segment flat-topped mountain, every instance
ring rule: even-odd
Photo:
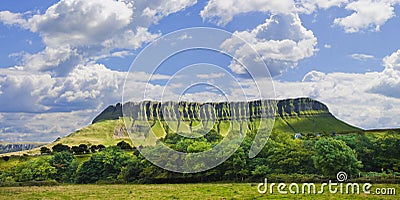
[[[254,130],[257,125],[257,119],[263,117],[275,117],[275,122],[272,131],[295,135],[295,133],[314,134],[325,133],[329,134],[334,133],[347,133],[364,131],[338,119],[330,113],[328,107],[321,102],[308,98],[295,98],[297,99],[274,100],[260,100],[248,102],[231,102],[233,103],[219,102],[200,103],[192,102],[182,102],[178,103],[170,102],[165,102],[165,109],[159,102],[151,101],[146,101],[135,103],[129,103],[133,110],[145,112],[136,115],[146,115],[148,120],[152,120],[151,127],[160,138],[170,130],[171,126],[176,126],[174,130],[185,131],[184,126],[179,127],[179,121],[183,122],[190,126],[199,123],[198,119],[211,118],[215,119],[211,126],[218,133],[225,135],[229,126],[229,120],[236,119],[233,128],[244,127],[249,131]],[[93,120],[92,124],[54,142],[45,146],[50,147],[58,143],[66,144],[70,146],[82,144],[93,144],[114,145],[123,140],[132,143],[127,133],[122,118],[122,106],[119,102],[118,104],[109,106],[104,110]],[[173,119],[177,121],[166,123],[160,113],[168,115],[168,119]],[[180,113],[179,119],[173,114]],[[176,109],[175,112],[168,112],[168,108],[170,110]],[[208,105],[202,111],[201,106]],[[142,109],[138,109],[140,105]],[[38,150],[32,152],[38,152]]]
[[[177,120],[177,113],[179,113],[181,120],[187,120],[211,118],[216,118],[217,120],[240,119],[254,119],[264,117],[286,117],[318,115],[323,116],[331,116],[327,106],[320,102],[309,98],[296,98],[298,99],[274,100],[258,100],[247,102],[208,102],[204,103],[194,102],[181,102],[177,103],[173,102],[168,102],[162,103],[154,101],[146,101],[135,103],[128,102],[126,106],[131,110],[142,111],[145,113],[138,113],[132,114],[135,118],[141,115],[146,115],[146,119],[152,120],[155,119],[163,119],[164,117]],[[118,104],[109,106],[95,118],[92,123],[95,123],[104,120],[115,120],[123,116],[122,104],[118,103]],[[209,105],[207,109],[200,110],[203,105]]]

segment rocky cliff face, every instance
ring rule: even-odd
[[[19,151],[28,150],[44,145],[42,144],[16,144],[13,143],[9,144],[0,144],[0,154],[5,153],[14,152]]]
[[[274,100],[260,100],[252,101],[247,103],[243,102],[233,102],[229,103],[225,102],[201,103],[191,102],[181,102],[177,103],[173,102],[166,102],[162,104],[159,102],[149,101],[145,101],[138,103],[127,103],[124,107],[125,111],[131,111],[130,115],[137,119],[138,118],[146,118],[150,120],[156,119],[173,120],[179,119],[184,121],[187,120],[210,119],[222,120],[235,119],[239,120],[248,119],[252,119],[270,117],[274,116],[283,118],[287,117],[315,115],[327,116],[331,115],[326,105],[310,98],[296,98],[298,99]],[[104,120],[108,120],[117,119],[122,116],[122,104],[116,104],[118,105],[108,107],[99,115],[93,120],[93,123]]]

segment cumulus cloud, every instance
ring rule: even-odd
[[[308,96],[326,103],[334,115],[354,125],[366,128],[400,127],[400,121],[396,118],[387,116],[396,116],[400,111],[400,67],[400,49],[383,59],[385,69],[380,72],[369,72],[364,74],[358,73],[324,73],[316,71],[312,71],[305,75],[302,82],[275,82],[277,97],[282,98],[304,96]]]
[[[67,123],[73,127],[86,125],[81,123],[75,126],[76,122],[86,122],[107,105],[121,101],[122,89],[125,73],[111,70],[104,65],[95,63],[100,59],[111,57],[123,57],[129,55],[144,44],[153,40],[162,34],[158,32],[154,33],[149,31],[150,26],[157,23],[164,17],[182,10],[197,3],[197,1],[189,0],[166,1],[162,0],[151,1],[141,0],[105,0],[101,1],[91,0],[60,0],[43,12],[14,13],[9,11],[0,11],[0,23],[17,26],[37,34],[42,38],[44,49],[38,52],[29,53],[23,52],[17,53],[20,65],[6,69],[0,67],[0,112],[6,112],[6,118],[10,119],[14,115],[25,115],[32,113],[29,119],[38,122],[42,119],[42,129],[36,129],[16,124],[14,128],[2,133],[2,137],[7,134],[10,138],[25,135],[24,138],[33,137],[28,135],[33,134],[37,137],[46,130],[52,130],[53,124],[46,125],[48,121],[58,117],[64,118],[72,112],[73,117]],[[53,133],[60,132],[65,135],[69,133],[57,128]],[[166,77],[160,75],[153,75],[157,79]],[[139,80],[142,75],[138,74]]]
[[[391,69],[395,69],[400,70],[400,49],[398,50],[390,55],[391,56],[386,56],[383,60],[383,65],[387,68]]]
[[[261,55],[262,59],[267,65],[272,76],[280,75],[283,72],[290,68],[295,67],[300,60],[313,56],[316,51],[317,38],[316,38],[311,30],[307,30],[302,24],[298,15],[296,14],[291,14],[287,15],[272,15],[265,23],[258,26],[254,29],[250,31],[234,32],[235,37],[234,37],[225,41],[221,46],[222,49],[232,54],[240,63],[244,63],[248,68],[260,67],[260,61],[255,56],[249,48],[253,47]],[[241,65],[234,61],[230,66],[231,70],[238,74],[244,74],[245,70]],[[240,38],[247,42],[250,46],[243,43],[243,41],[236,38]]]
[[[28,27],[28,24],[26,20],[24,19],[23,18],[23,14],[21,13],[13,13],[9,11],[1,11],[0,14],[0,21],[7,25],[18,25],[22,27]]]
[[[295,8],[292,0],[282,0],[278,1],[270,0],[263,0],[247,1],[235,0],[231,1],[219,0],[210,0],[203,10],[202,10],[200,14],[203,19],[210,19],[220,25],[224,25],[231,21],[234,16],[238,14],[252,12],[256,11],[261,12],[266,12],[274,14],[284,14],[292,12]]]
[[[41,104],[41,100],[46,96],[52,87],[55,82],[50,75],[8,75],[1,79],[0,80],[1,89],[0,96],[0,111],[4,111],[8,112],[13,111],[37,112],[50,109],[48,107]]]
[[[348,3],[350,1],[348,0],[297,0],[299,1],[295,1],[296,11],[303,13],[310,14],[314,12],[318,9],[327,9],[333,7],[340,7],[343,5]]]
[[[284,98],[304,96],[316,99],[326,104],[335,116],[353,125],[364,128],[370,128],[399,127],[400,123],[397,119],[389,116],[396,116],[400,111],[400,99],[396,98],[389,98],[381,94],[371,93],[370,88],[376,84],[374,80],[385,72],[372,72],[363,74],[359,73],[330,73],[326,74],[318,71],[313,71],[305,75],[302,82],[285,82],[275,81],[275,89],[278,98]]]
[[[386,56],[383,60],[383,64],[385,67],[384,71],[378,76],[373,79],[369,80],[372,84],[372,85],[369,90],[371,92],[384,95],[388,97],[400,98],[400,78],[399,80],[400,74],[400,50],[397,50],[397,51],[388,56]]]
[[[358,0],[350,3],[346,5],[345,10],[355,11],[352,14],[343,18],[336,18],[333,23],[342,27],[348,33],[353,33],[358,32],[362,30],[379,31],[381,26],[389,20],[395,16],[394,5],[399,4],[400,1],[394,0]]]
[[[102,1],[90,0],[61,0],[48,8],[43,14],[36,14],[32,16],[28,16],[21,13],[12,13],[8,11],[0,11],[0,20],[5,24],[12,25],[16,25],[29,30],[40,35],[46,47],[43,51],[36,53],[23,56],[23,65],[29,70],[50,71],[57,76],[65,76],[78,64],[84,64],[100,58],[111,57],[111,52],[116,49],[134,50],[140,47],[145,43],[151,41],[160,36],[160,33],[151,33],[148,29],[149,26],[156,23],[164,17],[184,9],[195,4],[196,1],[185,0],[173,1],[165,1],[161,0],[149,2],[142,0],[127,0],[123,1],[107,0]]]
[[[254,12],[260,12],[272,14],[274,15],[304,13],[309,14],[313,13],[316,9],[327,9],[331,7],[337,6],[338,7],[348,3],[349,0],[295,0],[297,1],[289,0],[282,0],[278,1],[270,0],[259,0],[247,1],[235,0],[231,1],[219,0],[210,0],[200,14],[203,19],[207,19],[220,25],[225,25],[231,21],[233,17],[239,14]]]
[[[90,123],[94,116],[87,113],[95,113],[96,110],[80,110],[82,111],[62,112],[40,113],[41,114],[33,113],[0,113],[1,118],[0,135],[0,141],[17,142],[49,142],[54,141],[57,137],[62,137],[81,128]]]

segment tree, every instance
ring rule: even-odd
[[[340,171],[343,171],[349,174],[355,174],[359,172],[359,170],[362,166],[361,162],[357,159],[355,151],[348,147],[345,142],[331,138],[324,138],[317,141],[314,146],[315,155],[313,157],[314,165],[316,169],[321,171],[325,175],[332,176],[336,174]]]
[[[133,157],[135,158],[130,159],[127,164],[123,174],[123,179],[128,182],[138,182],[139,180],[140,174],[143,168],[142,164],[141,164],[139,159],[137,157]]]
[[[133,149],[131,145],[128,143],[124,141],[119,141],[121,142],[117,143],[117,147],[119,147],[123,150],[132,150]]]
[[[10,158],[9,156],[3,156],[2,159],[7,162]]]
[[[394,171],[399,172],[400,170],[400,157],[399,159],[400,151],[400,138],[398,138],[398,136],[390,133],[386,135],[375,140],[373,144],[374,148],[374,156],[375,170],[378,171]]]
[[[75,159],[75,158],[70,152],[64,151],[62,152],[58,152],[53,155],[49,162],[51,166],[55,167],[57,170],[57,174],[55,178],[58,182],[72,182],[72,177],[76,169],[72,164]]]
[[[129,155],[125,154],[119,147],[112,146],[106,148],[102,151],[93,155],[90,159],[82,164],[78,169],[76,175],[76,183],[94,183],[100,180],[116,180],[117,176],[120,174],[122,167],[126,166],[129,159]]]
[[[40,151],[42,155],[49,154],[51,154],[51,149],[50,149],[47,147],[44,146],[40,148]]]
[[[104,145],[100,144],[98,146],[97,144],[98,151],[103,151],[106,147]]]
[[[71,147],[71,150],[73,153],[78,155],[81,154],[89,153],[91,151],[87,148],[89,147],[85,144],[80,144],[79,146],[75,146]]]
[[[48,180],[54,178],[54,177],[57,172],[56,168],[50,165],[49,162],[49,158],[47,157],[40,157],[35,159],[24,162],[17,165],[14,170],[15,177],[16,181],[20,181],[21,182],[34,180],[37,181],[41,181]]]
[[[63,143],[59,143],[57,144],[52,147],[53,152],[59,152],[66,151],[70,151],[70,147],[66,145],[61,144]]]
[[[90,147],[90,151],[93,153],[97,152],[95,151],[98,150],[98,146],[97,145],[93,145]]]

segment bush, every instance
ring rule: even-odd
[[[9,156],[3,156],[2,159],[7,162],[10,158]]]

